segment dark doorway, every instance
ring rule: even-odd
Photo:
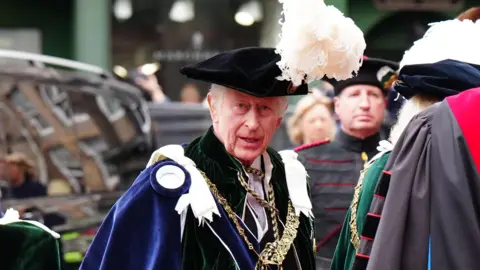
[[[365,35],[367,44],[367,48],[365,53],[367,56],[387,59],[395,61],[399,61],[403,58],[404,51],[411,47],[415,41],[421,38],[428,29],[428,24],[449,19],[445,14],[434,12],[397,12],[379,22]]]

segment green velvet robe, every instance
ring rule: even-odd
[[[358,203],[356,222],[358,235],[361,235],[364,225],[364,220],[370,208],[371,202],[372,202],[378,180],[386,164],[391,152],[387,152],[373,162],[365,173]],[[351,270],[355,260],[356,250],[351,241],[351,229],[350,225],[351,215],[351,206],[346,215],[336,248],[331,267],[330,270]]]
[[[227,153],[225,148],[213,133],[213,129],[211,127],[206,134],[190,143],[185,150],[185,155],[194,161],[199,169],[203,171],[216,186],[219,191],[226,199],[238,216],[242,216],[246,196],[246,192],[239,182],[237,173],[242,170],[242,166],[237,160]],[[235,269],[235,265],[227,251],[209,231],[206,227],[199,227],[198,222],[191,210],[187,215],[183,237],[183,269],[224,270]],[[313,221],[302,214],[300,220],[297,236],[287,255],[287,259],[295,249],[303,270],[315,270],[315,265],[313,247]],[[280,220],[285,224],[289,197],[283,163],[278,153],[271,149],[267,149],[273,165],[272,177],[276,206],[279,211]],[[279,224],[281,233],[284,227]]]
[[[59,247],[59,240],[54,237],[48,232],[32,224],[24,222],[16,222],[5,225],[0,225],[0,269],[11,270],[61,270],[61,259]]]

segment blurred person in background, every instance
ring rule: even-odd
[[[47,196],[47,191],[46,187],[37,180],[34,172],[35,168],[34,164],[25,154],[17,152],[18,153],[13,153],[7,156],[5,159],[7,166],[7,178],[9,186],[8,190],[2,190],[3,195],[8,194],[12,197],[18,199],[36,197]]]
[[[6,186],[8,184],[7,179],[8,174],[7,167],[8,169],[7,164],[5,158],[0,156],[0,187]],[[1,195],[0,193],[0,197],[1,199]]]
[[[1,183],[0,190],[0,218],[3,217],[4,213],[4,210],[2,206],[1,201],[4,195],[2,194],[4,190],[3,189],[4,186],[8,186],[7,183],[7,166],[6,162],[4,158],[0,156],[0,185]]]
[[[188,84],[185,84],[180,93],[180,101],[183,103],[199,103],[203,102],[201,97],[200,92],[195,84],[190,83],[186,83]]]
[[[344,218],[350,204],[360,172],[367,160],[378,153],[377,147],[381,139],[380,130],[386,111],[387,99],[383,81],[384,76],[398,68],[398,64],[386,60],[369,58],[364,60],[357,76],[347,80],[341,81],[330,80],[329,82],[334,88],[334,104],[335,112],[341,123],[334,141],[325,140],[299,146],[295,149],[299,155],[299,159],[305,166],[311,179],[312,197],[315,219],[317,251],[316,260],[318,270],[329,269]]]
[[[287,123],[287,129],[291,142],[295,145],[309,144],[327,139],[333,139],[335,135],[336,129],[335,121],[334,121],[332,113],[332,101],[321,93],[317,93],[315,92],[304,97],[297,103],[294,113]]]
[[[128,76],[128,80],[132,83],[140,87],[143,93],[146,100],[155,103],[159,103],[170,102],[170,100],[164,93],[162,87],[161,87],[155,74],[147,74],[143,73],[141,67],[139,67],[129,72]]]

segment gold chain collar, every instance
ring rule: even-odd
[[[207,177],[204,172],[200,171],[210,188],[213,194],[225,210],[228,216],[233,222],[237,230],[244,240],[248,248],[254,252],[259,258],[255,269],[262,270],[268,269],[268,265],[277,265],[279,270],[283,268],[281,266],[292,244],[296,237],[299,224],[299,217],[296,215],[293,207],[291,201],[289,201],[288,206],[287,219],[282,237],[280,239],[277,218],[278,211],[275,207],[275,198],[272,183],[269,184],[268,197],[269,201],[268,204],[272,220],[273,230],[275,241],[270,243],[267,243],[263,251],[259,255],[256,251],[253,245],[249,240],[235,213],[228,203],[228,202],[219,192],[215,185]],[[248,185],[244,186],[243,185],[244,179],[240,176],[240,181],[243,187],[248,190]]]
[[[268,191],[269,201],[264,200],[263,198],[250,187],[243,177],[242,174],[239,174],[239,181],[242,186],[247,192],[248,193],[253,196],[256,201],[263,207],[275,212],[275,214],[278,214],[278,209],[276,209],[275,204],[273,192],[273,188],[271,188],[271,182],[270,182]],[[264,173],[257,169],[249,167],[248,167],[244,169],[249,173],[250,173],[254,174],[262,178],[262,182],[264,178]],[[272,196],[272,198],[269,197]]]
[[[245,170],[247,173],[251,173],[260,177],[263,178],[265,177],[265,175],[261,170],[251,167],[246,167]]]

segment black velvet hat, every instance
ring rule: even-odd
[[[324,79],[328,82],[333,85],[334,89],[335,96],[339,95],[346,87],[353,85],[363,84],[376,86],[383,90],[386,94],[386,91],[389,87],[385,85],[385,77],[388,81],[388,77],[395,73],[398,68],[398,63],[391,61],[376,58],[372,58],[364,57],[362,66],[360,68],[357,76],[351,78],[346,80],[340,81],[333,79]]]
[[[443,98],[454,95],[466,90],[480,86],[480,66],[459,61],[449,59],[430,64],[405,65],[399,72],[398,81],[394,84],[393,88],[403,96],[408,99],[417,94],[423,94],[443,99]]]
[[[239,49],[223,52],[201,62],[181,68],[180,72],[187,77],[198,80],[220,85],[226,87],[257,97],[271,97],[280,96],[303,95],[308,94],[308,86],[304,83],[296,87],[289,81],[283,80],[283,81],[275,79],[281,75],[281,71],[277,65],[281,58],[275,51],[275,48],[248,47]]]

